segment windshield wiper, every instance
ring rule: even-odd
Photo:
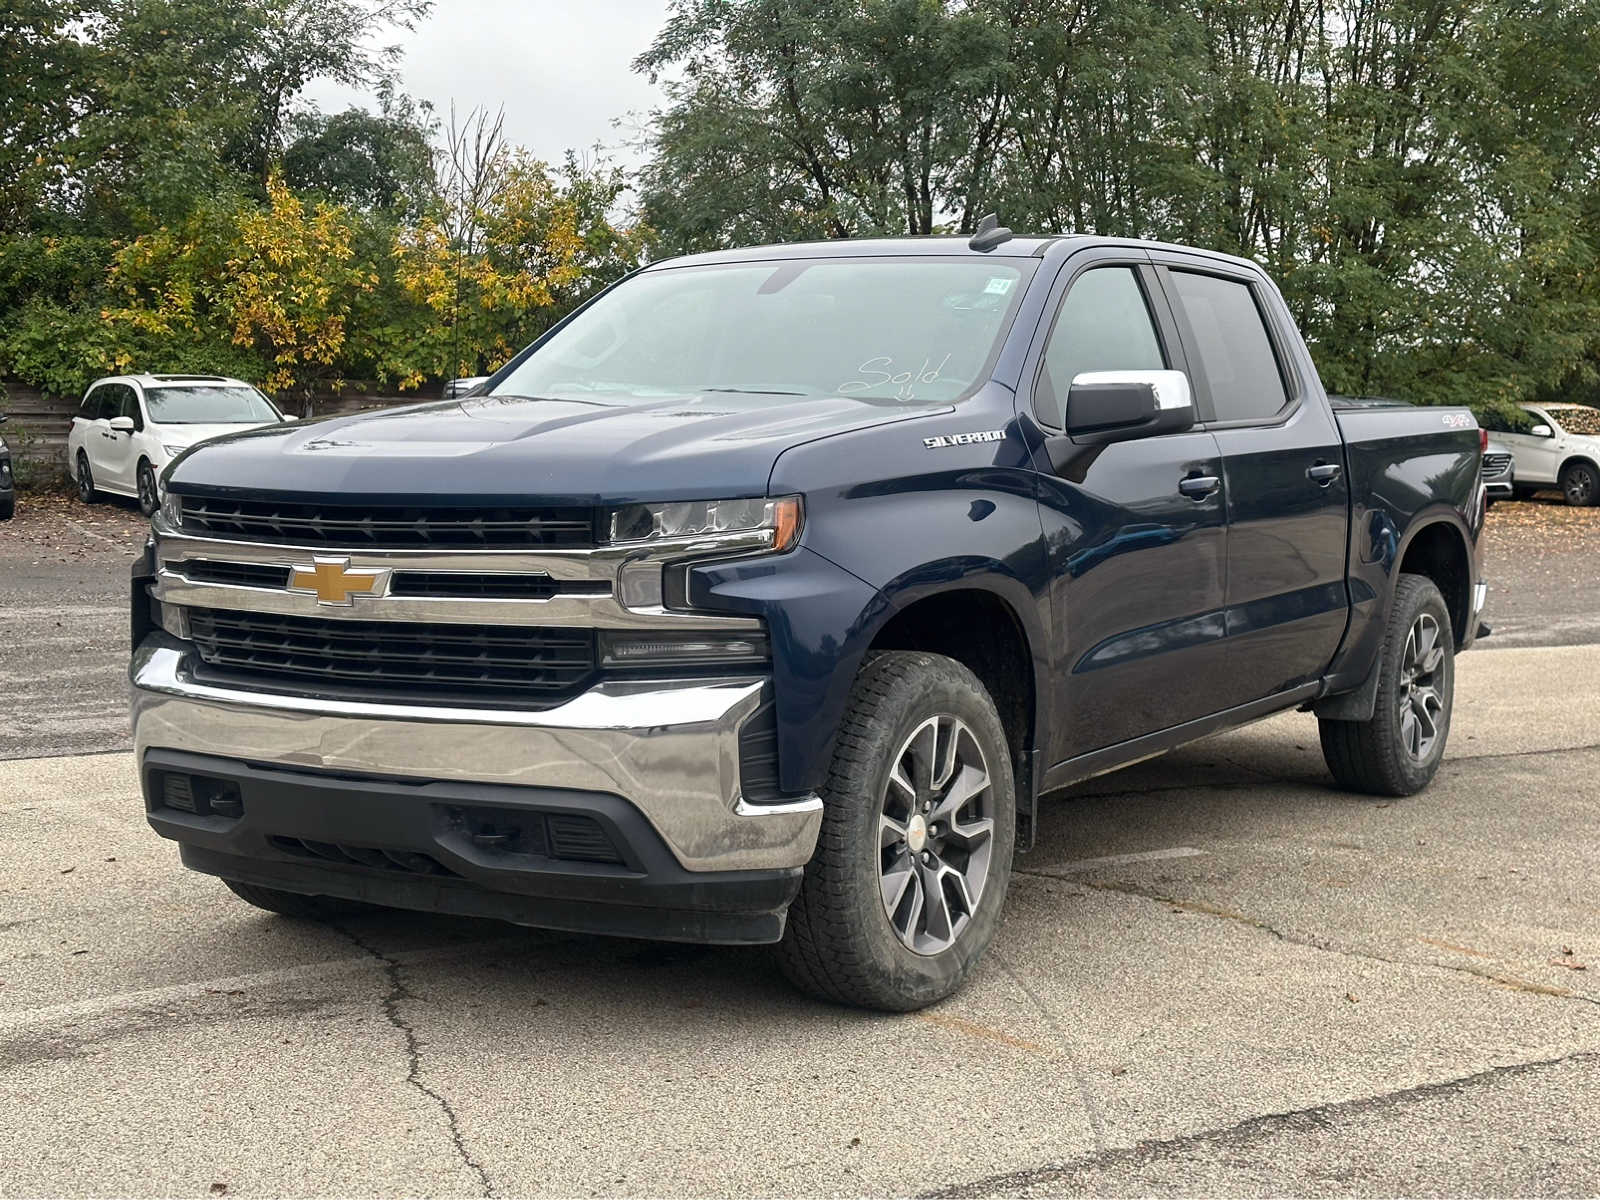
[[[802,396],[807,393],[787,390],[726,387],[707,387],[699,390],[709,393],[725,393],[744,394]]]

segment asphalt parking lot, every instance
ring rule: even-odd
[[[1490,527],[1491,574],[1509,595],[1495,637],[1461,660],[1451,753],[1429,792],[1401,802],[1352,797],[1330,789],[1309,718],[1289,714],[1084,785],[1047,803],[1042,843],[1022,860],[1000,937],[969,988],[925,1014],[891,1017],[821,1006],[790,993],[762,953],[542,934],[494,924],[379,913],[324,927],[271,918],[237,902],[215,881],[187,873],[141,820],[122,710],[124,546],[114,509],[74,536],[55,528],[0,534],[0,832],[0,1092],[8,1101],[0,1152],[0,1194],[882,1194],[1593,1194],[1600,1189],[1600,919],[1600,629],[1591,616],[1594,513],[1530,550],[1516,519]]]

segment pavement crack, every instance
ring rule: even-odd
[[[998,1174],[921,1193],[923,1200],[986,1196],[1001,1192],[1041,1188],[1066,1193],[1075,1174],[1126,1163],[1149,1164],[1156,1159],[1203,1146],[1227,1148],[1249,1146],[1253,1141],[1284,1130],[1295,1131],[1328,1129],[1344,1118],[1466,1092],[1498,1081],[1576,1063],[1600,1063],[1600,1052],[1585,1050],[1547,1059],[1504,1064],[1456,1078],[1373,1095],[1255,1116],[1221,1127],[1173,1137],[1142,1140],[1130,1146],[1109,1149],[1062,1162]]]
[[[1096,1152],[1105,1151],[1105,1138],[1096,1100],[1086,1071],[1073,1046],[1071,1037],[1052,1011],[1012,964],[996,951],[991,950],[990,954],[1040,1013],[1056,1035],[1058,1045],[1069,1063],[1093,1138]]]
[[[497,1194],[484,1167],[466,1147],[458,1116],[450,1102],[422,1078],[421,1043],[415,1029],[402,1010],[403,1002],[418,999],[406,982],[403,963],[383,952],[342,924],[334,924],[335,928],[358,947],[381,963],[390,988],[382,1001],[381,1007],[388,1022],[402,1035],[407,1061],[406,1083],[438,1106],[445,1119],[449,1135],[460,1160],[479,1180],[484,1197],[492,1198]]]
[[[1324,939],[1286,932],[1258,918],[1203,901],[1177,899],[1134,886],[1041,871],[1015,870],[1017,874],[1060,881],[1067,880],[1089,889],[1124,895],[1236,923],[1267,934],[1284,943],[1345,957],[1374,961],[1393,966],[1425,968],[1459,974],[1519,992],[1600,1006],[1600,999],[1559,987],[1543,984],[1479,966],[1394,958],[1368,950],[1339,945]]]

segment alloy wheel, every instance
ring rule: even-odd
[[[1408,755],[1420,763],[1429,757],[1439,737],[1445,709],[1445,699],[1442,693],[1444,659],[1446,652],[1440,623],[1432,613],[1420,613],[1408,633],[1402,657],[1398,704],[1401,741]]]
[[[1576,506],[1586,506],[1592,504],[1600,487],[1600,480],[1593,469],[1582,463],[1568,468],[1566,473],[1565,492],[1569,504]]]
[[[158,490],[152,468],[147,465],[141,465],[137,478],[140,509],[146,515],[152,515],[159,506]]]
[[[92,502],[94,495],[94,486],[91,471],[86,457],[80,453],[78,461],[78,491],[80,500],[86,502]]]
[[[978,909],[989,874],[994,832],[992,783],[981,746],[967,725],[954,716],[940,715],[926,719],[909,736],[895,755],[883,796],[880,817],[879,868],[883,909],[898,939],[916,954],[935,955],[951,947]]]

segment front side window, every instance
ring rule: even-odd
[[[281,420],[279,413],[262,394],[249,387],[215,385],[186,385],[151,388],[146,392],[146,403],[151,421],[158,424],[258,424]]]
[[[1035,411],[1041,421],[1052,428],[1063,428],[1066,399],[1074,378],[1087,372],[1119,370],[1163,370],[1166,365],[1151,315],[1133,267],[1094,268],[1077,277],[1062,304],[1045,349],[1035,395]]]
[[[1249,285],[1241,282],[1187,271],[1173,270],[1169,275],[1195,340],[1195,352],[1205,373],[1217,421],[1260,420],[1275,416],[1286,404],[1288,399],[1281,371],[1262,316]]]
[[[770,396],[778,404],[787,396],[842,396],[873,404],[947,403],[964,395],[984,378],[1036,263],[1025,260],[834,258],[676,268],[642,274],[603,296],[510,372],[488,395],[492,397],[555,398],[605,406],[633,406],[710,391]]]

